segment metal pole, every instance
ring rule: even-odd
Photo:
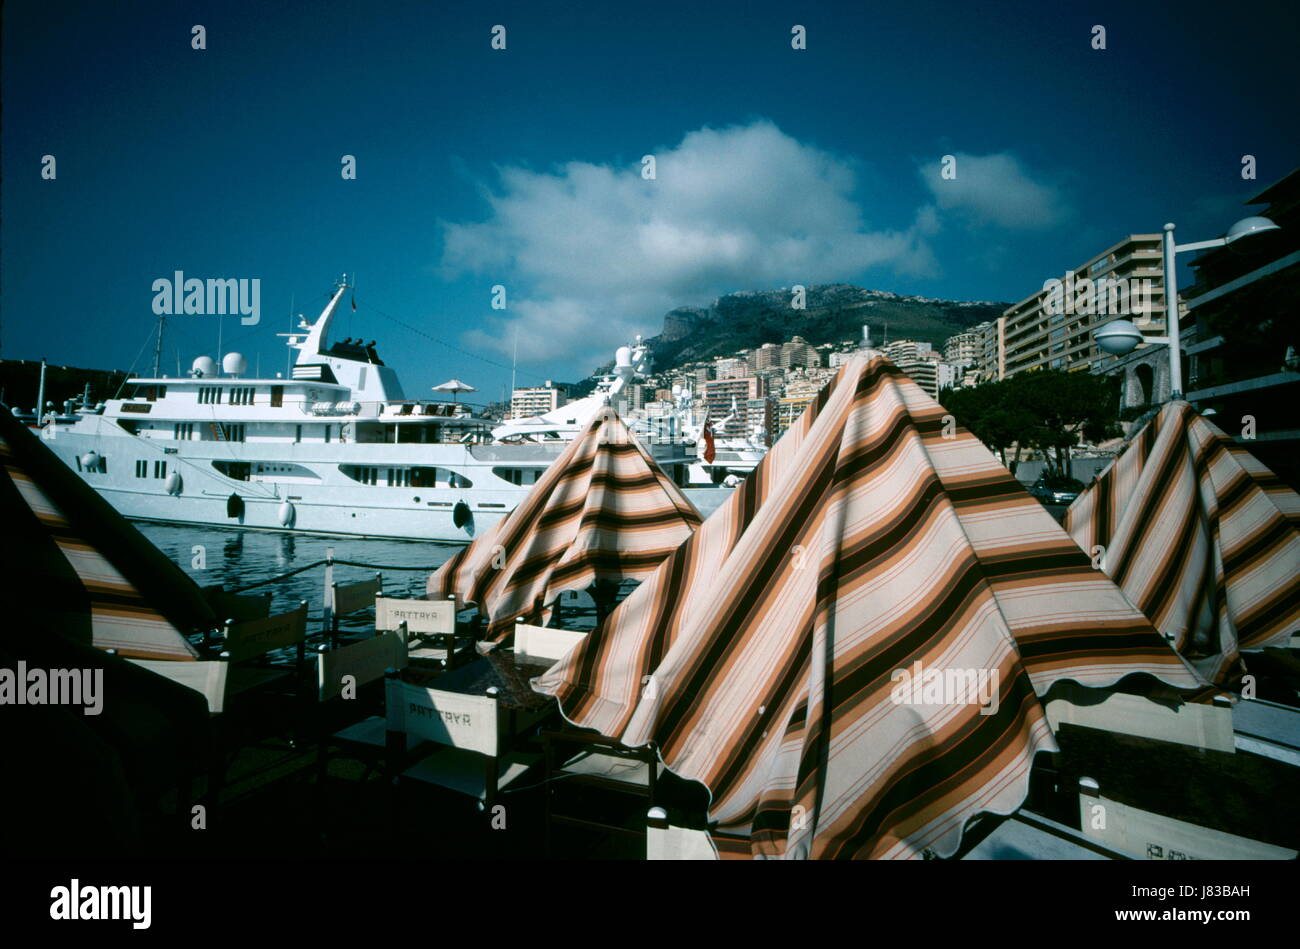
[[[1166,313],[1166,330],[1169,340],[1169,346],[1171,400],[1179,400],[1183,398],[1177,282],[1176,277],[1176,250],[1174,232],[1176,227],[1172,222],[1164,225],[1163,244],[1164,294]]]
[[[154,358],[153,373],[153,377],[156,378],[160,377],[161,358],[165,320],[165,316],[160,314],[158,320],[157,335]]]
[[[44,414],[45,391],[46,381],[46,360],[42,358],[40,366],[36,412],[36,423],[38,427],[42,425]]]

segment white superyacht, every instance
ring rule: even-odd
[[[356,341],[329,342],[330,324],[348,286],[341,281],[319,317],[288,336],[287,344],[298,352],[289,378],[244,378],[245,360],[234,352],[224,357],[220,371],[210,357],[197,358],[188,377],[131,378],[123,397],[44,418],[41,433],[47,445],[126,517],[139,520],[331,534],[465,542],[491,526],[513,509],[568,442],[563,438],[518,438],[514,444],[493,439],[493,422],[462,403],[407,399],[393,368],[384,365],[373,346]],[[686,485],[695,450],[679,443],[651,447],[659,463],[678,484]],[[565,406],[568,426],[581,426],[605,401],[614,400],[627,378],[617,377],[587,403]],[[723,497],[715,490],[689,493],[705,514]]]

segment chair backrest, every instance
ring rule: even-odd
[[[396,675],[388,676],[386,687],[387,728],[390,732],[400,732],[417,738],[477,752],[494,757],[498,755],[502,724],[497,697],[493,695],[469,695],[415,685],[401,681]]]
[[[585,632],[529,625],[517,619],[514,636],[514,649],[516,656],[558,662],[572,649],[586,638]]]
[[[438,600],[395,598],[379,596],[375,598],[376,616],[376,628],[380,630],[392,630],[405,623],[409,633],[426,634],[455,634],[457,605],[454,598]]]
[[[355,612],[373,605],[376,597],[382,594],[382,576],[376,572],[374,577],[359,581],[344,584],[336,582],[332,584],[330,602],[333,616]]]
[[[209,594],[209,601],[214,611],[222,621],[232,620],[240,622],[265,618],[269,616],[272,598],[271,591],[260,594],[238,594],[217,590]]]
[[[264,654],[272,650],[300,643],[306,638],[307,601],[302,601],[296,610],[269,617],[226,625],[223,649],[231,662],[241,662]]]
[[[229,663],[223,660],[210,660],[188,661],[139,659],[129,658],[130,662],[156,673],[203,694],[207,701],[210,714],[218,714],[223,712]]]
[[[408,665],[407,646],[402,630],[394,630],[336,649],[325,649],[317,654],[317,685],[318,701],[325,702],[341,694],[346,676],[351,676],[353,685],[358,686],[381,679],[388,668],[401,669]]]

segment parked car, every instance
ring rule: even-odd
[[[1046,505],[1068,505],[1073,503],[1084,489],[1084,484],[1076,479],[1044,472],[1037,480],[1030,489],[1030,493],[1042,503]]]

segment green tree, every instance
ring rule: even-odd
[[[1012,400],[1026,408],[1034,420],[1022,434],[1026,444],[1043,452],[1049,468],[1062,475],[1070,473],[1070,450],[1084,440],[1094,443],[1121,433],[1118,424],[1118,392],[1108,378],[1084,372],[1070,372],[1059,370],[1041,370],[1019,374],[1003,382],[1009,389]]]
[[[1118,434],[1118,393],[1109,379],[1082,372],[1043,370],[1019,374],[1004,380],[942,393],[942,402],[958,421],[991,449],[998,452],[1003,462],[1014,474],[1024,448],[1042,451],[1050,470],[1063,474],[1070,472],[1070,451],[1082,438],[1093,443]],[[1008,463],[1007,452],[1013,445],[1016,451]]]

